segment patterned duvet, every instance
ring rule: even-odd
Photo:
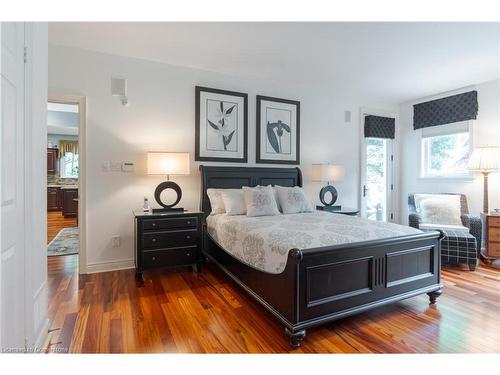
[[[207,218],[208,231],[212,238],[229,253],[244,263],[262,271],[275,274],[281,273],[285,269],[289,250],[294,248],[303,249],[380,239],[422,233],[418,229],[390,223],[372,221],[345,215],[317,211],[310,213],[289,214],[273,216],[249,217],[245,215],[229,216],[225,214],[212,215]]]

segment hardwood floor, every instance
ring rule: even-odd
[[[68,227],[72,227],[77,226],[77,218],[64,218],[61,211],[47,212],[47,244],[58,234],[61,229]]]
[[[77,276],[77,255],[49,258],[49,315],[52,330],[49,351],[83,353],[132,353],[155,352],[186,353],[409,353],[500,352],[500,271],[482,265],[474,272],[457,268],[443,268],[444,291],[436,305],[429,305],[427,295],[417,297],[308,330],[307,335],[300,349],[291,352],[281,324],[242,291],[213,265],[206,265],[200,275],[194,274],[187,268],[146,272],[144,287],[137,288],[133,270],[128,270]]]

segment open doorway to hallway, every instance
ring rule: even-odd
[[[77,258],[80,251],[79,224],[78,218],[79,208],[79,176],[80,167],[79,162],[80,150],[79,143],[80,119],[80,107],[78,102],[57,101],[49,98],[47,116],[47,253],[48,257],[71,256]]]

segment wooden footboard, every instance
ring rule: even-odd
[[[294,331],[373,308],[387,303],[440,289],[440,232],[429,232],[416,235],[324,248],[303,250],[298,269],[299,278],[298,301],[298,320],[294,325]]]
[[[269,274],[244,264],[218,246],[207,233],[203,253],[284,324],[286,333],[290,338],[292,346],[297,347],[305,335],[305,329],[393,302],[425,293],[429,294],[432,304],[440,293],[440,247],[441,233],[436,231],[381,240],[303,250],[294,249],[290,251],[285,270],[280,274]]]

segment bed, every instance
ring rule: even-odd
[[[237,188],[260,185],[303,186],[300,168],[221,167],[215,166],[200,166],[202,184],[200,205],[205,217],[203,228],[203,254],[239,285],[283,324],[292,347],[299,347],[306,334],[306,329],[403,299],[427,293],[432,304],[441,293],[440,272],[440,242],[443,234],[438,231],[423,232],[412,228],[386,223],[369,223],[365,220],[326,212],[254,218],[219,215],[209,216],[211,210],[207,188]],[[223,228],[231,228],[247,234],[253,244],[250,257],[246,255],[249,244],[243,250],[237,233],[228,243]],[[283,233],[287,234],[267,244],[264,239],[276,232]],[[265,258],[272,246],[274,256]],[[365,226],[366,234],[361,234]]]

